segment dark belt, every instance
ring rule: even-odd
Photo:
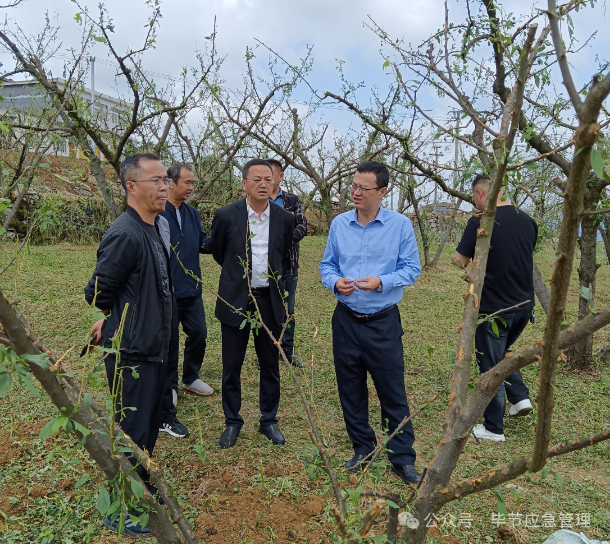
[[[338,301],[338,307],[344,312],[349,315],[352,319],[358,323],[365,323],[374,321],[379,319],[389,314],[396,306],[395,304],[378,312],[370,314],[362,314],[355,312],[346,305],[340,301]]]
[[[267,285],[267,287],[252,287],[251,289],[252,295],[256,298],[262,298],[269,297],[270,295],[270,289]]]

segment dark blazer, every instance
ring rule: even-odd
[[[244,274],[244,267],[241,261],[246,261],[246,242],[248,238],[248,229],[247,204],[245,199],[217,209],[212,224],[211,240],[212,256],[222,268],[219,283],[218,295],[234,307],[245,311],[248,304],[248,284]],[[285,285],[281,279],[283,272],[290,270],[290,250],[292,243],[295,220],[294,215],[270,201],[269,250],[268,249],[269,273],[279,278],[278,284],[270,278],[269,283],[272,306],[277,324],[282,325],[286,318],[283,294]],[[240,326],[244,318],[238,314],[218,297],[216,304],[215,316],[223,323],[235,327]],[[251,279],[251,248],[248,242],[248,252],[249,274]]]

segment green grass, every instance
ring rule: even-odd
[[[285,448],[274,448],[256,432],[258,419],[258,374],[251,342],[242,372],[244,427],[236,448],[221,452],[217,441],[225,425],[220,400],[221,363],[219,322],[214,318],[214,294],[204,291],[209,337],[202,378],[218,391],[210,399],[181,394],[177,414],[193,433],[187,441],[161,436],[155,454],[191,519],[198,522],[198,533],[209,542],[327,542],[334,529],[328,507],[333,504],[325,476],[310,479],[302,461],[310,440],[298,393],[286,369],[282,369],[282,394],[279,412],[280,425],[289,443]],[[82,451],[73,452],[74,442],[66,437],[52,437],[43,443],[37,437],[42,425],[57,413],[47,399],[39,401],[24,389],[16,389],[0,400],[0,542],[112,542],[103,528],[94,503],[103,478]],[[36,331],[58,356],[76,346],[64,359],[69,371],[80,371],[84,362],[77,357],[90,325],[82,290],[95,266],[95,247],[61,245],[33,247],[20,257],[18,275],[13,267],[0,279],[8,296],[20,296]],[[434,394],[434,373],[440,385],[450,377],[449,352],[455,348],[465,286],[458,271],[448,264],[449,251],[437,267],[424,272],[416,284],[406,289],[400,307],[403,324],[407,395],[414,410]],[[591,513],[591,528],[581,529],[592,539],[610,535],[610,455],[608,442],[551,461],[548,468],[563,477],[563,487],[553,476],[527,475],[502,488],[508,512],[526,514],[554,513],[558,527],[559,514]],[[313,321],[319,329],[314,346],[315,374],[312,393],[317,421],[331,447],[337,468],[352,454],[342,418],[333,369],[330,321],[335,304],[334,296],[321,286],[317,267],[326,239],[312,236],[301,243],[300,289],[297,295],[297,353],[305,360],[312,360]],[[610,411],[610,369],[594,364],[589,372],[558,371],[552,444],[594,433],[608,426]],[[455,480],[480,474],[531,452],[536,416],[506,421],[506,444],[469,442],[456,471]],[[472,513],[473,527],[441,528],[439,535],[452,534],[455,542],[497,542],[497,528],[491,524],[491,515],[497,511],[495,494],[488,491],[448,506],[441,514]],[[419,470],[423,467],[440,438],[447,397],[442,397],[414,422]],[[384,466],[377,467],[366,484],[404,494],[408,491]],[[610,304],[610,268],[604,265],[598,272],[596,307]],[[537,307],[538,323],[527,328],[516,347],[531,343],[542,336],[544,313]],[[213,289],[217,286],[219,269],[209,256],[202,256],[203,281]],[[533,398],[537,392],[537,368],[533,365],[522,372]],[[548,248],[536,257],[544,276],[549,276],[552,254]],[[377,427],[381,414],[373,386],[370,387],[371,421]],[[530,530],[531,542],[541,542],[559,527]],[[199,419],[207,462],[203,466],[192,446],[199,441]],[[324,496],[325,510],[319,514],[310,508],[314,496]],[[15,246],[0,246],[0,266],[10,258]],[[594,336],[597,349],[610,341],[608,331],[601,331]],[[86,472],[90,479],[76,490],[74,484]],[[576,295],[572,288],[568,305],[575,311]],[[99,399],[107,394],[105,386],[94,392]],[[48,458],[55,444],[58,448],[53,459]],[[311,392],[311,379],[302,377]],[[435,348],[430,360],[427,348]],[[380,525],[374,533],[384,533]]]

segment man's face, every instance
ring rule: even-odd
[[[375,208],[379,206],[382,198],[387,192],[386,186],[380,189],[377,188],[376,177],[374,173],[368,172],[364,173],[360,172],[356,172],[350,189],[353,204],[355,208],[365,210],[371,208]]]
[[[279,192],[280,187],[281,183],[283,180],[284,176],[284,172],[281,171],[277,166],[273,165],[272,167],[273,187],[273,192]]]
[[[161,161],[142,159],[139,164],[140,168],[134,171],[132,175],[132,180],[128,180],[126,184],[130,200],[137,204],[140,209],[157,214],[165,211],[165,204],[167,199],[168,187],[165,183],[157,184],[150,181],[141,181],[144,180],[162,180],[167,178],[167,172]]]
[[[181,168],[180,177],[169,190],[169,193],[173,199],[182,202],[188,200],[194,190],[195,182],[195,174],[186,168]]]
[[[273,178],[271,169],[265,165],[254,165],[248,169],[247,179],[242,179],[242,186],[247,195],[249,201],[261,203],[268,200],[273,188]]]

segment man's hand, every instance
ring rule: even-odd
[[[104,321],[105,320],[101,319],[95,322],[91,329],[90,333],[90,337],[94,337],[90,341],[90,345],[94,346],[102,344],[102,336],[101,332]],[[95,334],[95,337],[92,336]]]
[[[458,265],[460,268],[465,269],[465,268],[469,263],[471,259],[470,258],[463,255],[462,255],[456,251],[452,257],[452,262]]]
[[[338,290],[340,294],[347,296],[351,295],[354,290],[353,280],[345,278],[341,278],[337,280],[335,286],[337,290]]]
[[[371,291],[377,289],[381,285],[381,281],[379,277],[374,276],[371,276],[360,279],[353,280],[355,285],[361,290],[366,291]]]

